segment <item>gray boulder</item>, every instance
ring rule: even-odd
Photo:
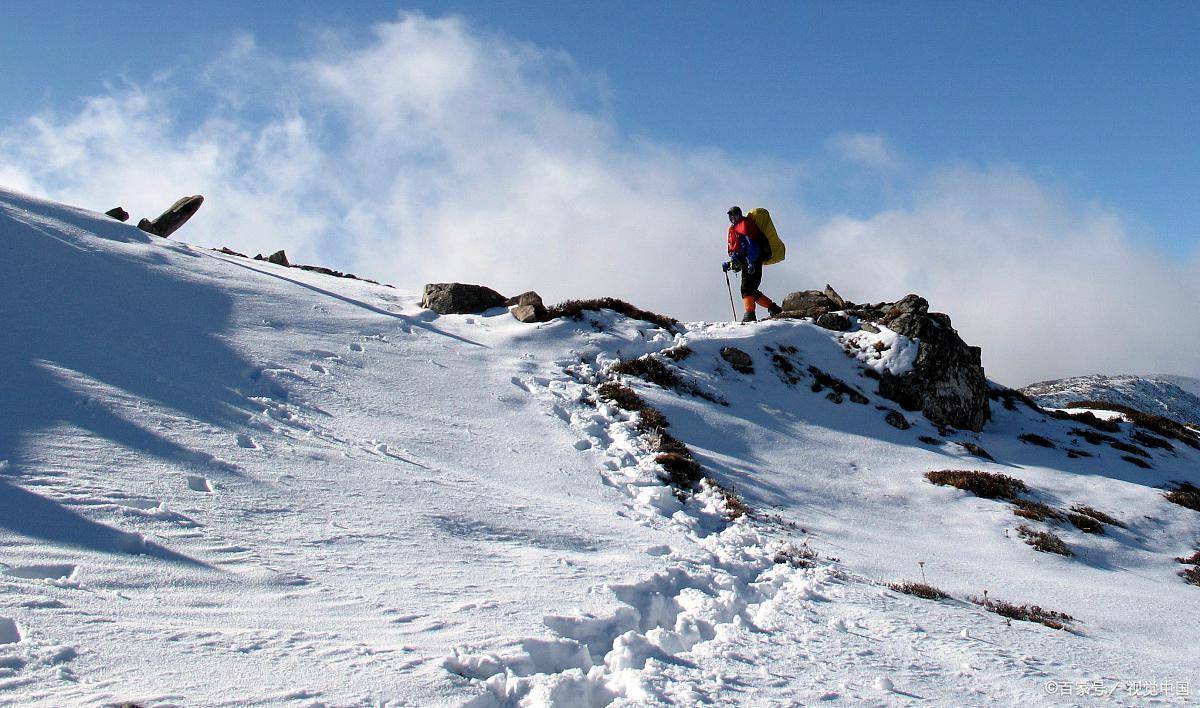
[[[421,306],[442,314],[471,314],[480,313],[493,308],[505,306],[506,298],[494,290],[485,286],[459,283],[434,283],[424,285],[422,296]]]
[[[981,366],[979,349],[966,344],[949,324],[949,317],[928,314],[928,301],[916,295],[909,295],[885,309],[880,322],[900,334],[919,341],[918,354],[911,372],[898,376],[887,371],[881,375],[879,393],[898,403],[907,410],[920,411],[936,424],[975,431],[981,430],[990,417],[987,379]]]
[[[734,347],[725,347],[720,350],[720,356],[734,368],[738,372],[749,374],[753,374],[753,361],[749,354],[744,351]]]
[[[906,430],[911,427],[906,418],[899,411],[891,410],[886,414],[885,419],[886,423],[901,430]]]
[[[851,326],[851,320],[845,315],[835,312],[828,312],[817,317],[815,322],[818,326],[835,331],[848,331]]]
[[[544,307],[543,301],[539,294],[534,291],[528,291],[519,295],[508,298],[505,303],[508,306],[531,306]]]
[[[517,305],[510,308],[510,313],[519,321],[526,323],[536,323],[546,320],[546,312],[544,307],[538,307],[534,305]]]
[[[828,297],[835,305],[838,310],[846,309],[850,304],[842,298],[830,284],[826,284],[823,293],[826,297]]]
[[[812,290],[806,290],[791,293],[785,297],[781,305],[783,311],[779,316],[796,318],[807,317],[817,317],[828,312],[840,309],[835,301],[822,291]]]
[[[287,267],[290,267],[290,263],[287,258],[286,254],[284,250],[280,250],[268,256],[266,260],[271,263]]]

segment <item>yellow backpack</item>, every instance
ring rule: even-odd
[[[771,217],[767,209],[763,208],[754,208],[746,215],[752,220],[766,238],[770,247],[771,254],[769,258],[763,261],[763,265],[770,265],[778,263],[785,259],[786,248],[773,224]]]

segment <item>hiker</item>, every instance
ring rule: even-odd
[[[741,322],[753,322],[757,320],[756,305],[760,305],[768,310],[770,315],[778,314],[782,309],[759,290],[762,277],[763,262],[771,259],[771,248],[767,238],[753,220],[743,215],[741,208],[733,205],[727,212],[731,225],[728,231],[728,254],[731,260],[723,264],[723,271],[741,272],[741,291],[745,312]]]

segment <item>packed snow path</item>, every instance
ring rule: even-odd
[[[1063,456],[1071,425],[999,407],[986,433],[921,443],[937,429],[912,413],[907,432],[887,426],[864,369],[904,365],[905,342],[891,341],[887,363],[862,354],[866,348],[803,322],[691,326],[680,336],[608,312],[534,326],[506,315],[435,317],[406,292],[227,256],[153,237],[95,214],[0,191],[0,231],[10,255],[0,263],[4,331],[0,411],[0,700],[23,704],[444,705],[682,703],[1010,704],[1087,703],[1061,694],[1096,681],[1113,690],[1108,703],[1141,704],[1151,681],[1161,702],[1189,702],[1173,682],[1189,681],[1198,661],[1188,622],[1200,604],[1176,573],[1200,534],[1196,513],[1165,502],[1158,485],[1179,478],[1198,482],[1194,451],[1154,452],[1154,469],[1141,471],[1107,451],[1081,461]],[[683,344],[695,350],[676,370],[728,406],[629,379],[720,483],[734,487],[758,514],[730,523],[720,496],[709,491],[681,499],[660,482],[652,454],[627,413],[596,399],[595,388],[616,362]],[[1082,502],[1119,516],[1129,526],[1098,537],[1056,526],[1077,557],[1039,555],[1011,532],[1019,521],[1006,505],[924,482],[923,472],[954,467],[999,471],[1025,479],[1040,499],[1063,507]],[[864,391],[869,404],[834,403],[774,370],[769,350],[795,345],[796,363],[818,367]],[[1070,633],[1002,619],[960,599],[988,589],[995,598],[1067,611],[1078,619]],[[887,582],[919,579],[918,559],[932,583],[960,598],[935,602],[895,593]],[[755,373],[732,372],[717,353],[730,344],[752,353]],[[1060,442],[1054,450],[1028,446],[1015,436],[1030,430]],[[966,440],[990,450],[999,462],[978,461],[955,443]]]

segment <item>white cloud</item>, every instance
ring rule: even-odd
[[[898,152],[893,149],[883,135],[878,133],[842,132],[829,137],[826,148],[845,161],[880,169],[895,169],[902,166],[902,159]]]
[[[167,76],[142,86],[121,85],[72,112],[40,115],[0,130],[0,179],[10,186],[99,210],[123,203],[135,216],[153,216],[183,193],[204,193],[206,206],[178,235],[192,242],[258,253],[285,247],[294,261],[325,264],[416,290],[425,281],[452,280],[487,283],[507,292],[536,288],[550,300],[611,294],[685,318],[721,319],[729,313],[719,265],[724,256],[724,210],[731,204],[769,206],[791,249],[787,263],[769,268],[764,287],[771,296],[832,282],[854,300],[891,299],[915,290],[952,315],[968,341],[983,345],[988,373],[1008,383],[1095,371],[1166,371],[1200,374],[1200,343],[1195,312],[1200,257],[1188,266],[1168,262],[1131,241],[1119,218],[1099,206],[1083,204],[1015,168],[953,167],[911,176],[910,206],[864,218],[817,218],[794,199],[799,172],[790,165],[701,147],[663,144],[627,137],[607,114],[603,78],[587,74],[565,56],[475,28],[461,19],[405,14],[363,39],[326,37],[324,47],[297,61],[272,56],[244,37],[196,77]],[[867,166],[897,168],[902,162],[881,136],[844,134],[831,140],[830,148]],[[175,87],[206,91],[202,115],[185,115],[180,106],[203,104]]]

